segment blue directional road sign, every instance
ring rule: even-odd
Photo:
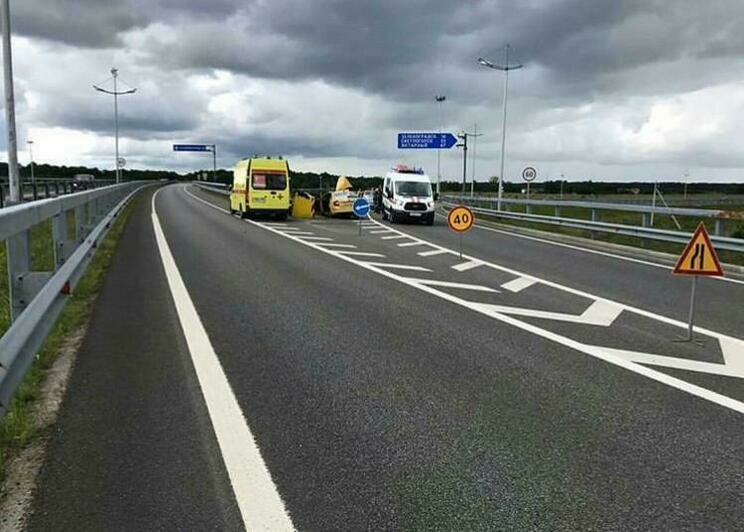
[[[354,202],[352,208],[355,215],[360,218],[367,216],[370,210],[370,205],[367,199],[363,197],[358,197]]]
[[[173,144],[173,151],[180,151],[203,152],[213,151],[213,146],[205,144]]]
[[[398,133],[398,149],[448,149],[453,147],[457,143],[457,139],[452,133],[430,133],[424,132],[422,133]]]

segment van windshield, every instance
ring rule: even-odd
[[[432,191],[430,183],[424,182],[400,181],[395,183],[395,191],[397,195],[404,196],[432,196]]]
[[[259,190],[285,190],[287,181],[285,173],[277,173],[261,172],[252,174],[252,188]]]

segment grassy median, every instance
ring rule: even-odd
[[[31,440],[39,435],[31,416],[31,407],[39,397],[40,389],[47,370],[53,363],[61,347],[70,334],[84,326],[88,320],[105,273],[112,259],[119,238],[124,228],[125,223],[139,198],[138,194],[124,208],[101,243],[87,269],[62,312],[15,395],[4,418],[0,420],[0,484],[4,480],[7,462]],[[51,222],[46,222],[32,228],[32,262],[34,269],[51,270],[53,266],[53,253],[51,239]],[[8,290],[6,249],[3,244],[0,248],[0,302],[0,334],[4,333],[10,325],[10,313],[8,303]]]

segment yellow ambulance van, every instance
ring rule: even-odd
[[[255,214],[264,214],[273,215],[281,219],[286,219],[290,208],[290,186],[289,169],[287,161],[280,157],[276,158],[267,156],[242,159],[235,165],[233,183],[230,196],[230,213],[238,213],[243,217],[250,217]]]

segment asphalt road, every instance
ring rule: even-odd
[[[675,320],[685,320],[689,286],[662,269],[483,230],[472,230],[464,239],[465,253],[479,260],[457,257],[458,242],[439,221],[434,227],[396,226],[403,234],[370,222],[362,227],[349,220],[289,221],[285,224],[241,220],[222,212],[223,198],[177,184],[159,191],[154,206],[177,267],[293,525],[299,530],[651,530],[734,530],[744,522],[743,343],[744,285],[714,281],[699,284],[702,345],[673,342],[683,330]],[[240,515],[190,360],[153,237],[148,191],[130,220],[101,294],[40,479],[31,530],[240,529]]]

